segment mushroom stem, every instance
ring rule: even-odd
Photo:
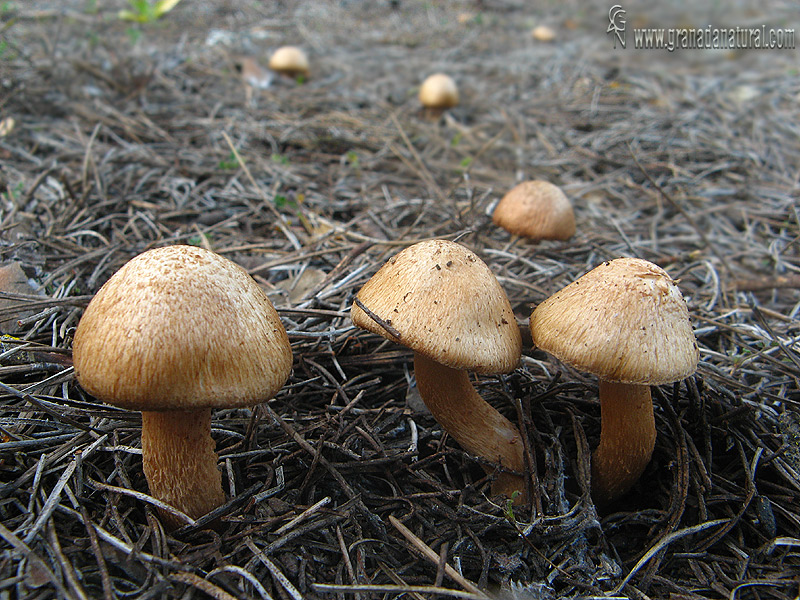
[[[218,468],[214,442],[210,434],[211,408],[188,411],[142,411],[142,435],[143,467],[151,495],[196,519],[223,504],[225,499],[221,484],[221,474]],[[162,520],[168,528],[175,528],[185,524],[172,514],[161,511]]]
[[[521,435],[514,424],[481,398],[470,381],[467,371],[448,367],[430,359],[419,353],[414,353],[414,367],[418,390],[423,400],[438,423],[468,452],[520,473],[525,472],[525,465]],[[501,472],[493,482],[492,493],[505,495],[511,499],[513,492],[519,492],[514,502],[520,504],[526,501],[526,489],[524,477],[514,473]],[[493,472],[491,468],[485,467],[487,472]]]
[[[655,444],[656,432],[650,387],[646,385],[628,384],[611,382],[600,379],[599,394],[601,405],[601,433],[600,442],[592,458],[592,494],[596,505],[602,506],[625,494],[636,482],[650,461]]]

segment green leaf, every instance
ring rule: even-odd
[[[222,170],[233,170],[239,167],[239,161],[238,161],[235,153],[231,152],[227,158],[222,160],[218,163],[218,167]]]
[[[273,200],[274,203],[277,208],[290,208],[294,210],[298,208],[297,202],[295,200],[291,200],[285,196],[280,194],[276,194]]]
[[[154,5],[153,12],[156,18],[159,18],[173,9],[181,0],[160,0]]]
[[[132,10],[123,10],[119,11],[118,16],[121,20],[126,20],[141,23],[149,23],[155,21],[173,9],[181,0],[158,0],[153,4],[148,0],[127,0]]]
[[[198,234],[187,239],[187,244],[194,246],[202,246],[204,241],[208,237],[203,234]]]

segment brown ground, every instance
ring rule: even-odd
[[[608,5],[591,10],[581,3],[471,2],[309,2],[251,3],[185,1],[160,21],[134,27],[115,18],[125,3],[20,1],[0,7],[0,124],[2,260],[19,262],[36,288],[0,308],[6,332],[0,356],[0,598],[293,598],[435,596],[410,586],[446,587],[477,598],[481,592],[452,576],[451,566],[484,591],[526,587],[525,597],[796,598],[800,590],[800,418],[799,294],[800,86],[797,51],[614,51],[606,32]],[[509,376],[479,378],[482,395],[526,429],[535,460],[533,501],[510,514],[488,494],[491,477],[438,428],[409,393],[411,353],[351,326],[348,312],[355,293],[386,259],[413,241],[432,237],[457,238],[490,264],[523,324],[535,304],[604,260],[622,255],[643,257],[668,269],[687,297],[701,350],[701,365],[693,379],[654,390],[658,436],[653,459],[634,492],[600,514],[586,492],[589,457],[600,433],[596,381],[527,346],[521,367]],[[166,535],[147,496],[139,448],[139,415],[109,408],[86,395],[74,381],[69,359],[73,331],[91,294],[124,262],[149,247],[179,242],[204,245],[243,265],[268,289],[289,333],[295,356],[293,375],[269,408],[215,412],[213,427],[230,501],[219,533],[192,526]],[[575,205],[579,233],[567,243],[513,241],[487,217],[496,198],[522,178],[544,178],[562,186]],[[772,2],[756,11],[744,5],[628,8],[629,26],[762,24],[795,28],[800,20],[793,3]],[[302,45],[310,55],[313,73],[304,84],[279,79],[251,99],[234,66],[242,55],[265,56],[283,42]],[[423,119],[414,92],[425,74],[446,70],[460,83],[462,103],[438,121]],[[555,44],[534,43],[528,32],[539,21],[557,29]],[[400,522],[421,540],[413,544],[401,534]],[[356,590],[356,585],[396,586],[385,591]]]

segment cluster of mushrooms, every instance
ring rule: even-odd
[[[196,246],[174,245],[145,251],[126,263],[99,290],[85,310],[74,335],[73,356],[77,380],[88,393],[109,404],[142,412],[143,468],[152,496],[160,501],[163,523],[170,529],[198,519],[226,502],[210,427],[212,408],[245,408],[272,399],[289,377],[293,359],[287,333],[266,294],[243,268],[213,252]],[[531,494],[525,449],[519,429],[477,394],[468,373],[497,374],[513,371],[521,361],[521,333],[508,298],[486,264],[465,246],[444,239],[415,243],[390,259],[358,292],[350,314],[355,325],[413,349],[417,389],[436,420],[468,452],[479,458],[492,477],[492,491],[523,504]],[[598,504],[606,504],[629,490],[650,460],[656,436],[649,386],[680,380],[694,372],[699,357],[686,305],[674,281],[660,267],[641,259],[621,258],[600,265],[539,305],[531,314],[530,329],[535,344],[573,367],[594,373],[600,378],[601,440],[592,460],[592,492]]]
[[[494,223],[515,235],[535,240],[568,240],[575,232],[575,218],[571,203],[559,187],[547,181],[533,180],[520,183],[506,194],[495,208],[492,217]],[[419,87],[418,97],[425,117],[432,119],[438,118],[447,110],[458,106],[460,97],[458,87],[454,79],[445,73],[437,72],[427,77]],[[268,66],[272,71],[293,78],[309,76],[309,60],[304,51],[297,46],[282,46],[272,53]],[[552,41],[554,35],[551,29],[543,25],[532,30],[533,37],[541,41]]]
[[[491,492],[505,495],[519,504],[527,501],[529,494],[525,452],[519,429],[479,396],[470,382],[467,370],[486,375],[512,372],[521,361],[521,335],[510,302],[493,274],[480,258],[460,244],[442,239],[413,244],[388,261],[359,291],[350,314],[355,325],[413,349],[417,390],[436,420],[468,452],[482,458],[488,472],[497,471]],[[572,367],[598,375],[601,410],[601,441],[592,458],[592,494],[597,506],[606,505],[629,491],[651,459],[656,433],[650,386],[682,380],[695,371],[699,355],[686,304],[676,284],[661,267],[637,258],[621,258],[603,263],[538,305],[531,315],[529,327],[534,344]]]
[[[212,408],[245,408],[267,401],[279,391],[290,375],[293,359],[287,333],[266,294],[243,268],[211,251],[185,244],[148,250],[129,261],[103,285],[85,310],[74,335],[73,356],[77,380],[88,393],[111,405],[142,412],[143,470],[166,527],[174,528],[208,514],[226,502],[210,427]],[[444,239],[413,244],[389,260],[358,292],[351,311],[353,324],[413,350],[417,391],[435,419],[467,452],[476,456],[492,478],[492,492],[520,504],[528,501],[531,484],[525,447],[518,427],[483,399],[473,387],[469,373],[498,374],[512,372],[521,362],[522,336],[508,297],[486,264],[465,246]],[[685,301],[675,283],[662,268],[639,258],[620,258],[600,265],[537,306],[529,319],[533,344],[574,368],[598,375],[601,410],[601,439],[592,457],[592,494],[597,506],[606,505],[629,491],[651,459],[656,435],[650,386],[683,380],[696,370],[698,352]],[[520,182],[499,201],[492,214],[493,223],[515,235],[535,240],[567,240],[576,232],[572,203],[558,187],[544,180]],[[438,72],[424,80],[418,97],[428,115],[437,117],[459,103],[458,87],[450,76]],[[309,62],[303,50],[288,45],[277,50],[269,61],[270,70],[295,78],[309,75]]]
[[[459,102],[459,92],[456,84],[452,77],[443,73],[434,73],[426,78],[420,86],[418,97],[428,118],[437,118],[446,110],[457,106]],[[309,77],[310,65],[307,55],[301,48],[294,46],[282,46],[275,50],[270,57],[268,65],[269,69],[276,73],[293,79]],[[252,58],[248,57],[243,61],[251,66],[255,64]]]

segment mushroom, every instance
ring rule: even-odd
[[[109,404],[131,410],[142,410],[142,441],[143,467],[151,495],[195,519],[225,503],[210,426],[212,407],[239,408],[269,400],[286,383],[293,358],[287,335],[268,297],[243,268],[211,251],[191,246],[177,245],[147,251],[131,259],[102,286],[88,305],[75,332],[72,355],[78,382],[88,393]],[[170,529],[184,523],[173,514],[162,510],[164,522]]]
[[[269,68],[277,72],[293,78],[300,76],[307,77],[309,72],[309,61],[304,51],[298,47],[292,46],[284,46],[277,49],[272,55],[268,64]]]
[[[678,381],[694,374],[698,360],[698,351],[686,304],[676,284],[662,268],[645,260],[633,258],[619,258],[602,264],[551,296],[535,308],[530,318],[530,330],[535,345],[577,369],[599,376],[599,395],[601,406],[601,438],[592,460],[592,494],[598,506],[604,506],[626,493],[640,477],[652,456],[656,434],[650,386]]]
[[[556,33],[555,30],[548,26],[543,24],[541,24],[531,29],[531,36],[537,41],[548,43],[554,41],[556,37]]]
[[[493,222],[498,226],[513,234],[536,240],[566,240],[574,235],[576,228],[573,208],[569,200],[559,187],[544,180],[533,180],[520,183],[506,193],[497,205],[492,216]]]
[[[485,263],[462,245],[444,240],[432,240],[412,245],[389,260],[359,291],[351,311],[351,317],[355,325],[410,348],[414,351],[414,367],[419,394],[436,420],[465,450],[512,472],[502,471],[493,482],[492,493],[515,497],[518,503],[526,500],[525,479],[520,475],[525,469],[522,438],[517,427],[481,398],[471,383],[467,370],[485,374],[511,372],[519,363],[521,355],[521,336],[507,296]]]
[[[431,75],[425,79],[420,88],[419,93],[419,98],[420,102],[425,108],[427,113],[431,116],[438,116],[445,110],[456,106],[459,101],[459,94],[457,86],[454,80],[448,75],[441,73],[437,73]]]

